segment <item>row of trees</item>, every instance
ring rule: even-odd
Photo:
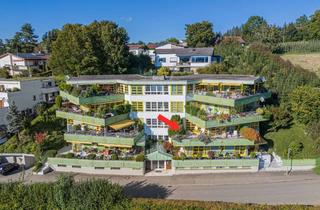
[[[279,26],[268,24],[264,18],[260,16],[251,16],[246,23],[240,26],[234,27],[230,30],[226,32],[226,35],[238,35],[243,37],[246,41],[253,42],[260,42],[272,45],[273,44],[281,42],[287,42],[307,40],[320,40],[320,30],[319,26],[320,22],[320,10],[316,10],[314,14],[309,17],[305,15],[300,17],[294,22],[286,24]]]

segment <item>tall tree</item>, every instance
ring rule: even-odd
[[[263,37],[264,37],[267,35],[268,31],[268,24],[264,18],[260,16],[250,16],[246,23],[242,25],[242,28],[244,39],[248,41],[262,41]]]
[[[311,17],[310,22],[308,24],[309,38],[312,39],[320,39],[320,10],[317,10]]]
[[[120,27],[113,22],[105,21],[97,22],[99,21],[95,21],[89,25],[69,24],[65,25],[58,35],[57,39],[53,42],[51,58],[50,57],[49,65],[54,74],[67,74],[71,75],[96,74],[116,74],[123,73],[127,71],[129,56],[129,51],[127,45],[129,39],[127,33],[124,28]]]
[[[20,130],[22,127],[22,119],[21,114],[18,109],[14,101],[13,101],[11,105],[9,107],[9,111],[7,116],[8,124],[8,132],[12,134],[17,134]]]
[[[198,23],[190,24],[186,24],[185,31],[186,40],[189,47],[206,47],[213,46],[215,37],[215,35],[213,31],[213,24],[208,21],[203,21]]]
[[[11,52],[16,52],[29,53],[34,52],[35,48],[36,46],[37,48],[37,40],[38,36],[34,34],[34,30],[31,25],[32,24],[27,23],[23,25],[22,24],[21,30],[15,33],[14,37],[10,40],[8,42],[9,47]]]
[[[0,55],[1,55],[5,53],[7,49],[6,50],[6,46],[2,39],[0,39]]]
[[[45,51],[47,53],[51,53],[52,48],[52,44],[57,38],[59,30],[57,29],[53,29],[47,32],[42,36],[42,40],[40,44],[43,51]]]
[[[179,40],[177,38],[173,37],[166,39],[165,43],[166,42],[169,43],[173,43],[178,44],[179,42]]]

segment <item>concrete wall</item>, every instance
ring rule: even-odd
[[[29,154],[15,153],[2,153],[4,154],[0,154],[0,157],[1,163],[5,162],[14,163],[18,163],[20,165],[24,165],[24,168],[27,169],[33,166],[35,162],[35,158],[34,155]]]
[[[62,167],[63,166],[54,165],[50,164],[50,167],[54,170],[60,172],[68,172],[79,173],[94,174],[107,175],[105,174],[112,175],[123,175],[140,176],[144,175],[144,169],[134,169],[128,168],[112,169],[108,168],[100,169],[96,169],[93,167],[89,167],[73,168],[72,166],[68,166]]]

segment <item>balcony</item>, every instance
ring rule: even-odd
[[[135,130],[136,131],[128,132],[116,132],[112,133],[106,132],[100,133],[85,131],[78,131],[66,133],[65,132],[64,137],[67,142],[85,144],[89,144],[96,143],[102,145],[118,147],[131,147],[135,145],[138,146],[143,146],[145,145],[144,136],[144,131],[139,132]]]
[[[179,140],[177,139],[172,139],[173,146],[178,147],[196,147],[200,146],[207,147],[218,146],[216,147],[225,146],[253,146],[255,142],[244,138],[239,137],[227,138],[217,138],[208,142],[204,142],[199,140],[197,137],[198,136],[184,136],[186,137],[181,137],[183,138]]]
[[[197,117],[190,114],[186,113],[186,119],[199,127],[204,128],[211,128],[218,127],[233,126],[243,124],[244,124],[259,122],[265,121],[269,120],[267,119],[262,115],[258,114],[254,112],[248,112],[246,113],[242,113],[235,115],[231,115],[226,119],[220,120],[222,119],[213,119],[208,118],[207,120],[203,120]]]
[[[64,91],[60,91],[60,93],[61,97],[65,98],[71,102],[72,103],[78,105],[86,105],[101,104],[114,102],[123,101],[124,99],[124,94],[120,94],[102,95],[98,96],[82,97],[77,97],[70,94]]]
[[[235,107],[252,103],[252,102],[256,102],[261,100],[261,98],[266,99],[271,97],[271,92],[265,92],[257,93],[252,95],[248,94],[240,94],[235,92],[233,93],[220,93],[214,92],[216,93],[203,92],[199,91],[192,94],[188,94],[187,96],[187,100],[191,101],[195,101],[212,104],[218,105],[222,106]]]
[[[73,109],[69,109],[64,111],[60,110],[57,110],[56,112],[56,116],[59,117],[66,119],[72,119],[72,120],[87,124],[91,125],[102,126],[106,126],[114,123],[128,119],[129,119],[129,115],[128,113],[119,115],[113,116],[106,118],[101,118],[87,115],[79,111],[71,110]]]

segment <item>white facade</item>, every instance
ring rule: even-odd
[[[29,67],[32,68],[37,68],[42,69],[46,65],[47,59],[44,55],[40,54],[29,53],[25,53],[15,54],[7,53],[1,56],[0,57],[0,68],[1,68],[5,67],[9,69],[9,73],[11,76],[21,74],[23,70],[27,70]]]
[[[32,111],[36,104],[43,102],[52,102],[57,94],[58,96],[58,88],[56,87],[53,79],[31,79],[29,80],[20,80],[22,81],[14,80],[0,80],[0,124],[7,124],[6,118],[10,105],[14,102],[20,111],[28,110]]]

